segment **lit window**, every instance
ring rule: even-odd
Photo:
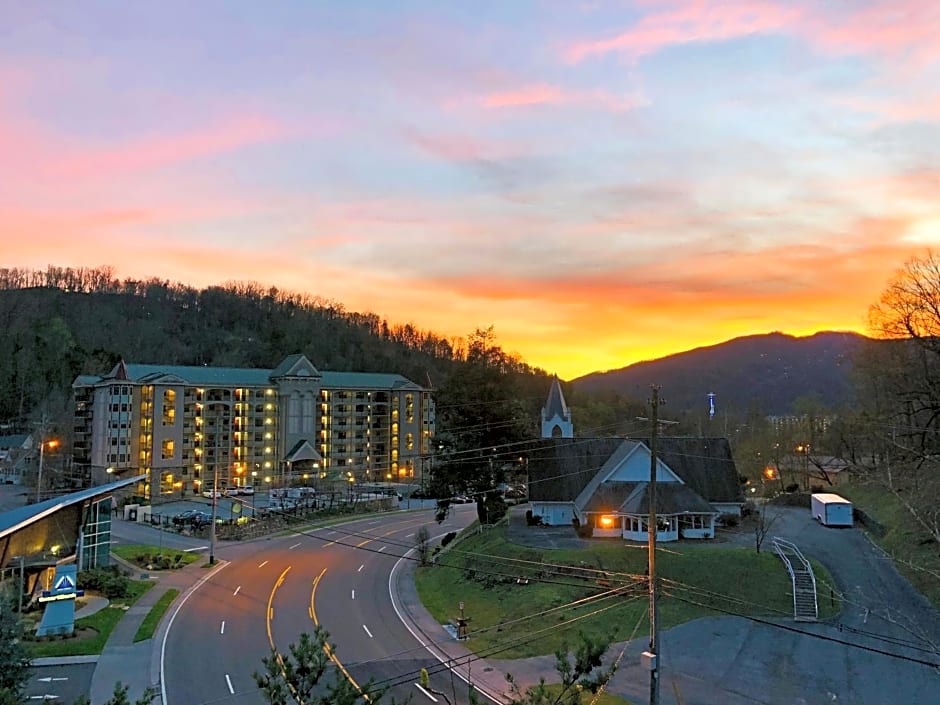
[[[600,526],[606,529],[613,528],[615,522],[613,516],[606,515],[602,515],[599,520]]]
[[[163,441],[162,446],[162,459],[169,460],[174,458],[175,448],[175,441],[167,439]]]

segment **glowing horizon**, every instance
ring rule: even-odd
[[[419,1],[356,6],[285,2],[276,9],[208,2],[119,7],[90,1],[77,8],[14,4],[5,9],[4,53],[0,58],[0,267],[113,266],[119,279],[156,277],[200,288],[229,281],[250,281],[318,296],[450,338],[492,325],[502,348],[565,380],[752,334],[844,330],[865,333],[866,312],[905,261],[940,243],[940,10],[920,0],[877,0],[834,6],[806,1],[732,0],[720,3],[640,0],[625,4],[533,2],[474,8]]]

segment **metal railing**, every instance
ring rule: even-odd
[[[785,564],[790,575],[793,591],[794,621],[816,621],[818,617],[818,603],[815,577],[810,563],[803,555],[797,546],[788,540],[778,537],[773,537],[772,542],[775,552]],[[801,605],[798,599],[800,595],[811,597],[812,607],[812,613],[802,613]],[[809,576],[809,588],[802,586],[798,589],[798,575]],[[791,556],[800,564],[795,567]]]

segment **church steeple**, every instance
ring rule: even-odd
[[[573,438],[573,428],[570,410],[565,401],[558,377],[555,376],[551,385],[546,403],[541,412],[541,438],[551,438],[555,437],[568,438]]]

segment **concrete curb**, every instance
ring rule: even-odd
[[[75,656],[53,657],[45,657],[35,658],[31,660],[32,665],[38,667],[42,666],[65,665],[69,665],[95,663],[99,660],[99,655],[77,655]]]

